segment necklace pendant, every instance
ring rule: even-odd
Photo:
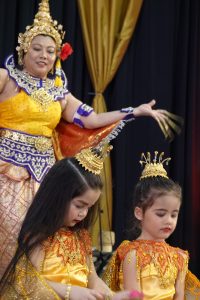
[[[53,96],[51,95],[50,95],[43,87],[36,90],[31,94],[31,98],[40,106],[40,110],[45,112],[46,111],[48,110],[49,105],[51,105],[54,100]]]

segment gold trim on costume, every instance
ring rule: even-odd
[[[39,88],[41,89],[36,90],[31,94],[31,98],[38,104],[39,104],[40,109],[43,111],[47,111],[49,105],[53,102],[54,102],[53,96],[48,93],[44,88]]]
[[[0,132],[0,136],[6,138],[8,138],[14,141],[20,142],[32,145],[39,151],[44,152],[51,148],[52,146],[52,142],[51,138],[46,137],[42,136],[29,136],[29,135],[6,129],[1,129]]]
[[[47,78],[43,80],[39,78],[32,76],[25,71],[20,70],[16,67],[13,55],[11,55],[6,59],[5,66],[8,71],[10,77],[16,81],[18,87],[22,88],[27,94],[32,96],[38,104],[42,107],[45,112],[48,107],[52,102],[65,98],[65,95],[69,93],[67,86],[68,84],[66,76],[63,70],[61,70],[62,86],[56,86],[54,78]]]
[[[80,150],[82,151],[75,155],[75,158],[78,160],[79,164],[85,168],[85,170],[87,170],[97,175],[99,175],[101,172],[102,171],[105,158],[111,150],[113,147],[107,143],[103,144],[100,143],[100,146],[93,148],[91,147],[86,149]]]

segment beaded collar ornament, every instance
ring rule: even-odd
[[[61,76],[63,85],[59,87],[55,85],[55,80],[53,77],[52,79],[48,78],[45,80],[32,76],[27,73],[16,68],[14,60],[13,55],[11,55],[6,59],[5,66],[9,73],[9,75],[16,83],[18,87],[23,89],[28,95],[31,95],[32,99],[38,104],[41,111],[47,111],[49,105],[53,102],[64,98],[65,94],[69,93],[67,87],[68,83],[64,72],[61,69]]]
[[[96,147],[93,148],[91,147],[81,150],[81,152],[77,153],[75,156],[76,159],[82,167],[84,167],[86,171],[87,170],[95,174],[96,175],[100,175],[101,172],[103,168],[104,161],[108,154],[112,149],[113,147],[107,143],[103,143],[105,142],[101,143]]]
[[[160,155],[158,155],[158,151],[155,151],[153,160],[151,162],[151,155],[148,151],[146,157],[144,153],[141,154],[141,158],[140,163],[142,167],[144,163],[145,165],[145,166],[142,172],[142,174],[140,178],[140,180],[144,178],[151,177],[155,177],[159,176],[163,177],[168,178],[167,173],[163,166],[165,162],[166,165],[169,165],[168,164],[171,159],[172,158],[165,158],[163,161],[164,152],[160,153]]]
[[[65,33],[63,29],[62,25],[58,25],[57,21],[52,19],[51,14],[50,16],[49,0],[41,0],[37,14],[35,16],[33,24],[31,26],[27,26],[25,32],[19,34],[18,39],[19,47],[18,45],[16,49],[18,52],[18,61],[19,65],[22,65],[22,61],[24,53],[26,53],[28,49],[30,46],[32,39],[36,36],[41,34],[51,36],[54,40],[56,44],[57,50],[60,50],[63,38],[64,38]]]

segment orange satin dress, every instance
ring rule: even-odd
[[[108,286],[115,291],[123,289],[123,262],[126,256],[128,256],[130,251],[135,251],[136,257],[137,279],[144,296],[144,300],[173,300],[175,292],[175,284],[178,273],[182,274],[186,274],[188,270],[188,252],[184,251],[179,248],[175,248],[169,245],[165,242],[157,242],[149,240],[137,240],[133,241],[125,241],[118,247],[107,268],[103,277]],[[132,263],[130,258],[130,264]]]

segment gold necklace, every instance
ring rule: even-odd
[[[54,102],[53,96],[51,95],[50,95],[43,87],[36,90],[31,94],[31,98],[38,104],[41,111],[47,111],[49,106]]]

